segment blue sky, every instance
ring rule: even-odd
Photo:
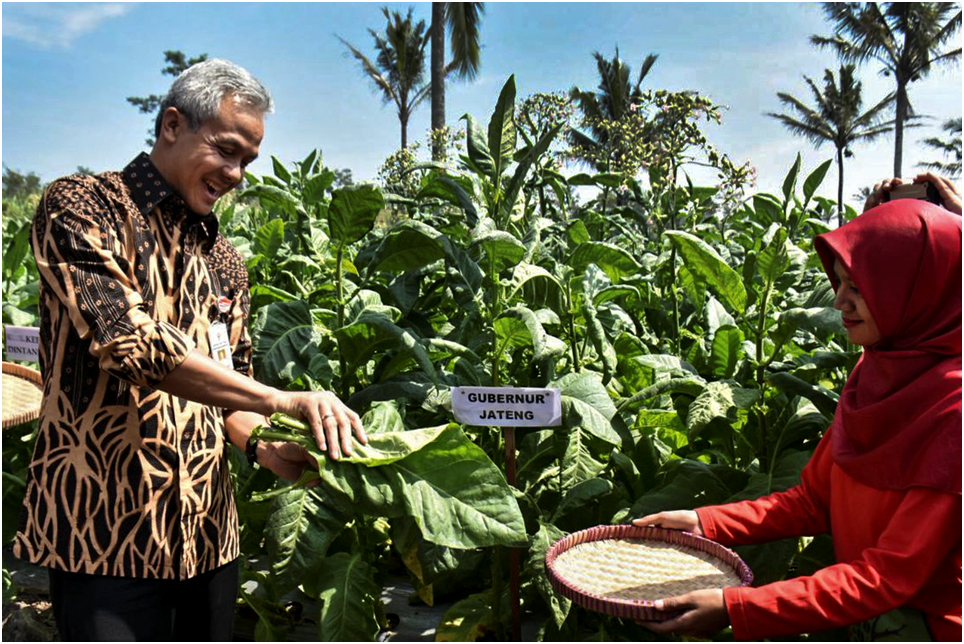
[[[382,3],[2,3],[2,163],[16,170],[37,172],[45,182],[83,165],[96,171],[120,168],[142,148],[150,120],[125,102],[125,97],[165,92],[172,79],[160,73],[166,48],[228,58],[248,68],[266,84],[276,100],[276,112],[268,117],[261,158],[251,169],[257,174],[270,172],[270,154],[290,163],[320,147],[328,167],[351,168],[356,180],[374,179],[379,165],[399,144],[399,125],[392,106],[383,105],[335,34],[367,53],[374,51],[368,27],[383,31]],[[454,125],[466,111],[486,123],[503,82],[514,72],[520,98],[539,92],[594,88],[598,82],[592,51],[611,56],[616,46],[635,72],[648,52],[660,54],[643,87],[698,91],[726,107],[722,125],[705,126],[711,142],[739,163],[749,160],[758,170],[759,190],[776,191],[799,149],[809,170],[834,154],[827,143],[818,150],[763,113],[782,110],[775,93],[785,90],[809,102],[811,97],[802,77],[807,74],[822,86],[824,68],[840,66],[833,54],[813,48],[808,36],[831,32],[817,3],[487,3],[483,24],[482,71],[475,82],[447,85],[447,121]],[[904,174],[912,177],[919,162],[937,158],[918,141],[937,134],[942,121],[962,114],[961,64],[954,64],[911,86],[911,99],[918,112],[935,117],[926,126],[905,133]],[[872,144],[858,144],[846,165],[845,197],[892,174],[893,136]],[[893,88],[872,63],[859,70],[867,108]],[[410,122],[409,139],[425,141],[431,110],[425,102]],[[413,5],[416,18],[431,19],[429,3],[387,3],[401,12]],[[836,173],[833,169],[820,192],[835,197]]]

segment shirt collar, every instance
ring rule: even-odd
[[[198,215],[189,209],[186,204],[159,172],[147,153],[142,152],[126,166],[123,172],[124,179],[131,192],[131,196],[139,211],[145,216],[166,201],[170,202],[169,212],[177,219],[184,217],[194,224],[199,226],[203,246],[208,250],[213,247],[218,234],[219,224],[218,219],[212,212],[204,215]]]

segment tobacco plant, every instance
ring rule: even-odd
[[[364,416],[373,436],[436,431],[452,422],[449,386],[556,386],[562,393],[563,426],[520,430],[517,486],[506,487],[503,476],[505,445],[500,430],[463,426],[459,435],[472,442],[471,466],[488,472],[490,505],[519,528],[488,541],[472,536],[474,524],[460,520],[464,541],[445,541],[427,529],[428,509],[399,511],[393,503],[432,474],[415,468],[390,494],[374,468],[320,463],[321,485],[273,494],[239,473],[245,511],[258,518],[246,524],[247,543],[263,548],[274,574],[250,573],[261,580],[260,596],[245,595],[263,616],[261,634],[279,636],[271,616],[284,615],[272,604],[296,584],[321,601],[320,639],[373,637],[378,628],[377,581],[401,561],[422,601],[455,600],[436,631],[443,641],[507,636],[509,546],[522,546],[522,600],[524,608],[544,617],[543,638],[646,637],[638,627],[576,609],[549,587],[542,562],[547,547],[566,532],[663,510],[753,497],[792,486],[834,411],[835,393],[856,356],[844,342],[827,281],[812,254],[811,236],[825,229],[826,206],[813,196],[828,168],[826,163],[802,179],[799,157],[787,176],[781,196],[758,194],[720,210],[717,189],[677,183],[677,170],[654,177],[649,189],[607,173],[564,179],[546,159],[563,123],[519,133],[515,111],[515,80],[508,79],[486,124],[466,114],[466,150],[456,167],[435,163],[418,166],[417,188],[401,199],[410,217],[386,227],[374,225],[385,205],[379,190],[370,186],[334,189],[316,153],[289,171],[276,162],[275,176],[253,179],[249,194],[260,200],[252,270],[283,270],[270,287],[255,283],[255,367],[258,378],[284,388],[332,388]],[[826,561],[826,541],[791,540],[741,550],[762,582],[806,571]],[[610,187],[618,201],[575,209],[569,196],[573,184]],[[666,166],[680,169],[688,153],[683,146]],[[267,518],[262,509],[266,495],[274,495]]]

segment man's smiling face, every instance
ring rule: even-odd
[[[230,95],[222,100],[217,117],[204,121],[196,131],[191,131],[186,116],[173,107],[163,114],[161,135],[170,146],[170,163],[163,175],[194,213],[205,214],[211,212],[217,199],[242,183],[245,167],[257,158],[264,131],[262,114],[258,111],[235,102]]]

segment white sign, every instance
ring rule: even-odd
[[[5,344],[6,354],[8,359],[39,361],[39,328],[4,325],[6,339]]]
[[[457,420],[462,423],[483,426],[538,427],[558,426],[562,423],[560,389],[534,388],[482,387],[452,387],[451,391],[453,411]]]

